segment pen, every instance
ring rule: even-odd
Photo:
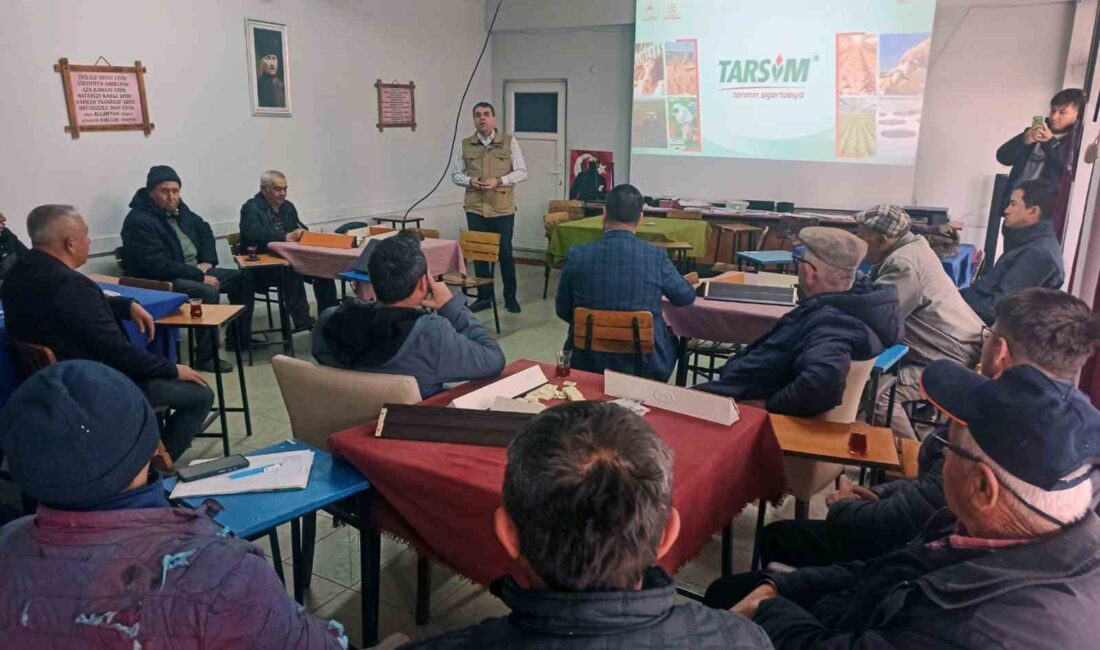
[[[228,479],[232,480],[267,472],[273,471],[281,466],[281,462],[267,465],[238,471],[228,475]]]

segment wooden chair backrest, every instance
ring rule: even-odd
[[[240,233],[229,233],[226,237],[227,244],[229,245],[231,253],[234,255],[241,255],[241,238]]]
[[[412,228],[407,230],[412,233],[422,241],[425,239],[440,239],[440,231],[437,229]]]
[[[606,352],[624,354],[650,354],[655,350],[653,316],[649,311],[623,311],[595,310],[579,307],[574,310],[574,348],[596,352]]]
[[[583,209],[583,202],[578,200],[550,200],[548,206],[548,213],[561,212],[569,212],[571,208],[575,208]]]
[[[703,212],[692,210],[670,209],[666,217],[673,219],[696,220],[700,220],[703,218],[702,213]]]
[[[124,246],[119,246],[114,249],[114,254],[115,260],[120,272],[120,275],[125,275],[126,272],[124,256]]]
[[[9,339],[9,344],[16,362],[19,373],[24,379],[41,369],[56,364],[58,360],[52,350],[46,346]]]
[[[172,283],[168,281],[162,281],[129,277],[121,277],[117,280],[119,285],[151,290],[172,292]]]
[[[468,260],[495,263],[499,257],[500,235],[496,233],[491,233],[463,230],[460,234],[459,242],[464,259]]]
[[[558,224],[567,222],[571,220],[571,218],[568,212],[551,212],[544,215],[544,228],[548,237],[553,226]]]

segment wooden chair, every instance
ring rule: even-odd
[[[676,209],[670,209],[667,214],[667,218],[673,219],[692,220],[702,220],[703,216],[701,211]]]
[[[124,246],[120,246],[113,249],[114,257],[119,270],[120,276],[126,275],[126,270],[124,258]]]
[[[146,279],[123,276],[118,279],[119,286],[125,286],[157,291],[161,291],[172,292],[172,283],[167,281],[152,280]]]
[[[653,245],[664,250],[672,259],[674,264],[680,273],[686,273],[688,264],[688,253],[693,251],[693,247],[686,242],[679,241],[657,240],[649,242]]]
[[[421,241],[428,239],[440,239],[440,231],[437,229],[412,228],[405,231],[411,233]]]
[[[443,275],[443,280],[447,285],[459,287],[463,295],[467,297],[476,297],[469,294],[469,290],[489,285],[491,290],[490,297],[496,330],[500,334],[499,320],[495,290],[495,268],[499,257],[500,235],[496,233],[489,233],[463,230],[460,234],[459,242],[463,257],[468,262],[485,262],[489,263],[490,278],[471,277],[463,273],[450,272]]]
[[[22,379],[30,377],[34,372],[57,363],[57,359],[52,349],[46,346],[18,341],[9,337],[9,345],[16,363],[17,369]]]
[[[568,213],[570,220],[580,219],[585,217],[584,201],[574,200],[551,200],[548,204],[548,213],[564,212]]]
[[[653,354],[655,347],[653,316],[649,311],[626,311],[594,310],[577,306],[574,311],[573,328],[573,346],[575,350],[634,355],[635,376],[646,376],[645,355]]]
[[[571,220],[569,212],[551,212],[544,215],[544,229],[548,246],[553,228],[559,224],[567,222]],[[547,250],[544,263],[544,284],[543,299],[547,299],[549,278],[552,269],[560,269],[564,267],[565,259],[555,260]]]
[[[415,377],[366,372],[326,367],[283,355],[277,355],[270,361],[290,420],[293,437],[319,449],[327,449],[327,438],[334,433],[377,418],[384,404],[415,404],[422,398]],[[307,565],[303,571],[304,588],[308,588],[312,570],[316,524],[316,512],[303,517],[303,558]],[[357,528],[361,526],[353,508],[347,508],[338,502],[326,510]],[[426,624],[428,601],[426,595],[418,591],[416,616]],[[427,576],[430,569],[426,558],[421,557],[418,563],[418,577]],[[429,581],[418,579],[418,590],[426,586]],[[273,547],[278,545],[278,536],[270,535]]]

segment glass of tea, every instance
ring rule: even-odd
[[[200,318],[203,316],[202,299],[200,298],[189,298],[190,317],[194,319]]]
[[[254,246],[248,246],[247,249],[247,259],[250,261],[257,261],[259,258],[258,251],[258,247]]]
[[[867,438],[866,434],[858,432],[852,432],[849,437],[848,446],[849,454],[856,456],[862,456],[867,454]]]
[[[556,378],[566,378],[570,376],[571,362],[572,350],[563,350],[555,353],[556,366],[555,371]]]

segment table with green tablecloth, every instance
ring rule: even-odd
[[[684,242],[691,246],[692,250],[687,253],[688,257],[698,257],[705,254],[709,229],[708,224],[702,220],[695,220],[643,217],[637,233],[641,238],[651,241]],[[551,229],[550,238],[547,251],[556,260],[563,259],[570,248],[599,239],[603,231],[603,216],[596,216],[558,224]]]

